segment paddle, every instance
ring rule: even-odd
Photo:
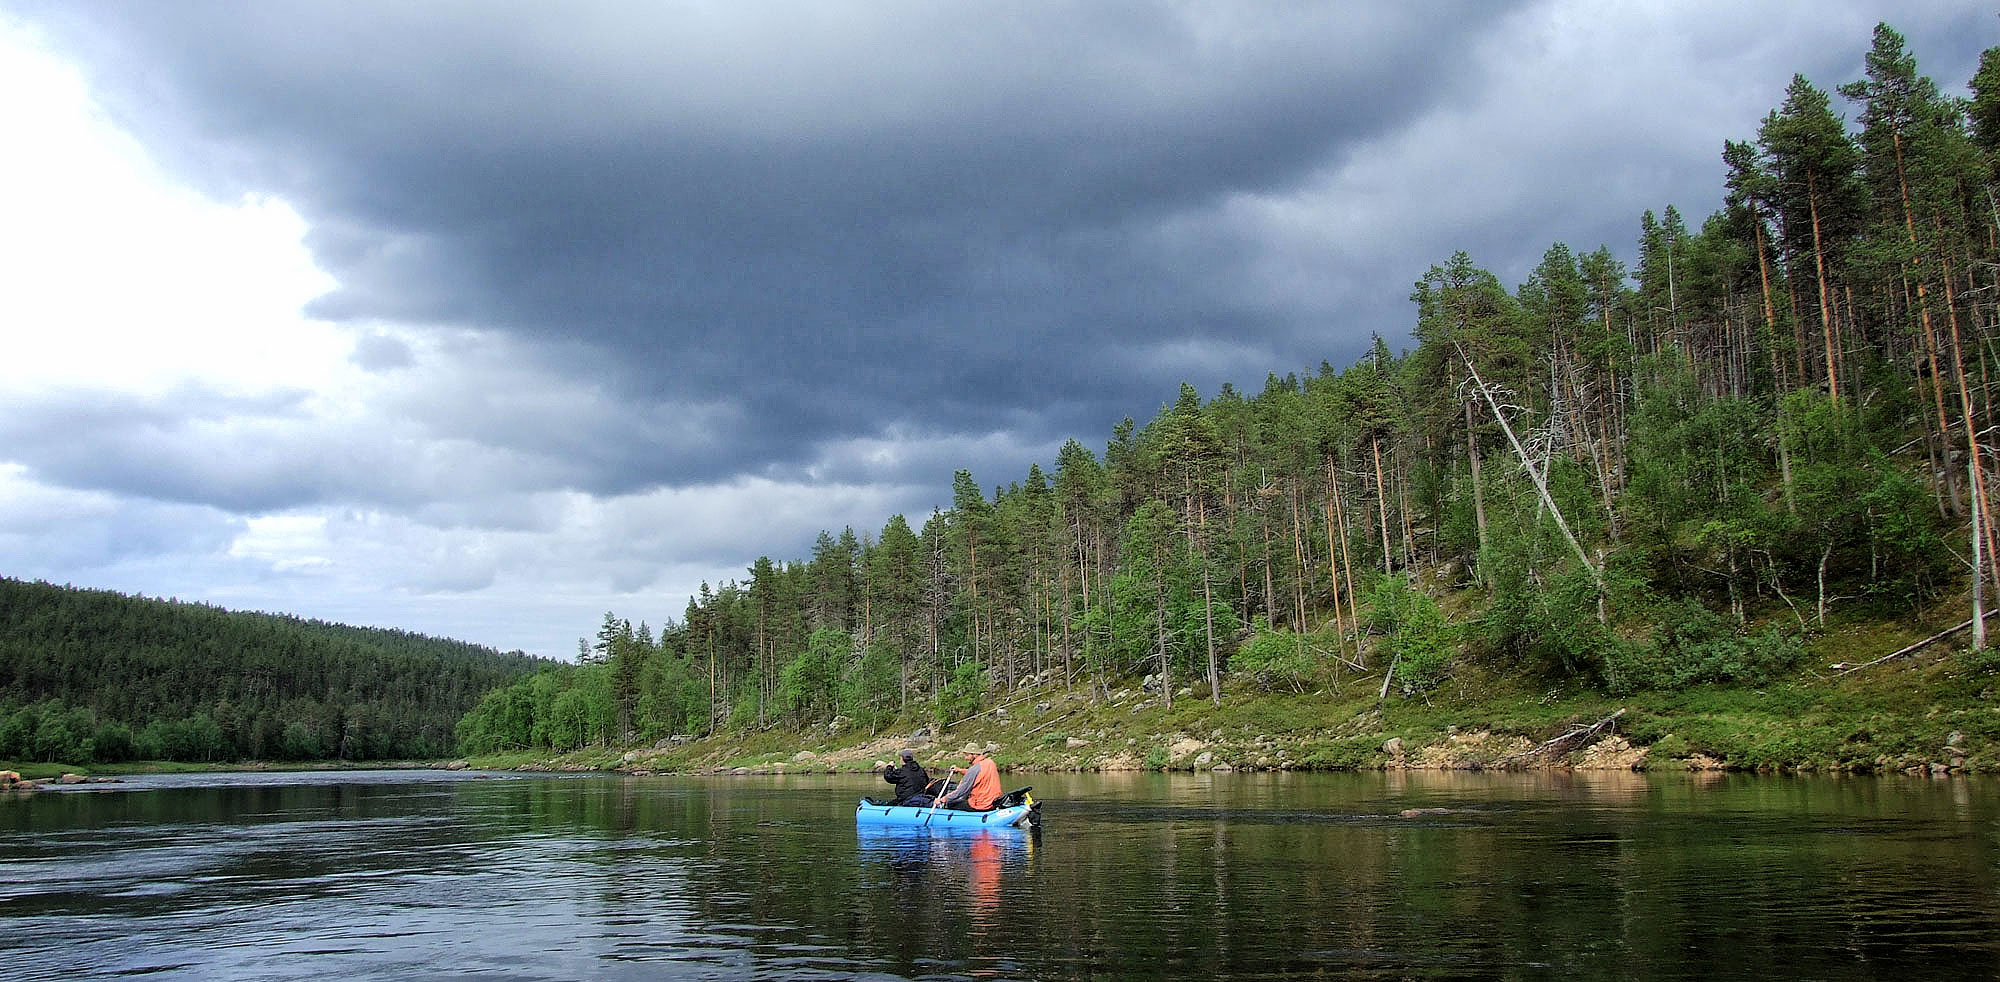
[[[924,825],[927,827],[939,804],[949,791],[951,782],[951,775],[960,772],[958,767],[949,767],[942,786],[933,799],[932,804],[926,814]]]

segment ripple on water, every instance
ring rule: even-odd
[[[1992,795],[1974,797],[1976,815],[1924,813],[1928,798],[1873,804],[1850,795],[1695,793],[1673,784],[1674,797],[1505,780],[1408,793],[1359,779],[1188,782],[1048,778],[1050,830],[1045,835],[909,836],[863,834],[852,826],[853,787],[792,782],[603,779],[352,786],[154,789],[143,821],[96,804],[10,840],[0,859],[0,905],[21,979],[138,974],[225,979],[490,977],[527,979],[1270,978],[1762,978],[1761,964],[1827,979],[1993,977],[2000,912]],[[1452,807],[1452,814],[1400,819],[1410,806]],[[1732,960],[1698,960],[1725,947]]]

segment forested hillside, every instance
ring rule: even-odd
[[[1942,95],[1887,25],[1877,30],[1864,77],[1830,92],[1800,76],[1755,132],[1717,143],[1728,174],[1719,209],[1693,227],[1673,205],[1638,217],[1635,261],[1557,242],[1512,290],[1463,252],[1430,267],[1413,286],[1415,348],[1399,353],[1380,340],[1358,364],[1268,377],[1255,392],[1226,387],[1206,399],[1187,386],[1149,422],[1117,424],[1101,455],[1072,440],[1054,462],[990,492],[961,470],[951,506],[913,523],[895,515],[875,534],[824,534],[809,561],[758,560],[743,579],[707,587],[658,632],[610,613],[578,668],[547,672],[492,695],[459,728],[466,748],[554,747],[771,725],[879,724],[919,702],[925,717],[949,722],[1038,675],[1104,689],[1130,676],[1164,676],[1164,697],[1223,699],[1233,687],[1310,691],[1348,679],[1382,679],[1383,692],[1422,693],[1465,665],[1623,692],[1765,681],[1793,667],[1811,636],[1843,618],[1894,619],[1943,600],[1978,609],[1995,542],[1988,503],[2000,221],[1993,169],[2000,146],[2000,48],[1986,53],[1967,100]]]
[[[450,640],[116,594],[0,578],[0,759],[54,761],[78,764],[135,759],[198,761],[427,758],[450,754],[455,723],[485,693],[535,669],[538,660]]]

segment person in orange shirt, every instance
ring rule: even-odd
[[[971,811],[990,811],[1003,794],[995,765],[984,750],[973,750],[968,753],[968,766],[966,774],[959,787],[948,794],[938,803],[943,807]]]

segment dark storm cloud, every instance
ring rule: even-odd
[[[1461,80],[1471,45],[1512,9],[1501,3],[1326,5],[1014,4],[991,9],[932,3],[591,5],[260,3],[35,5],[28,8],[85,58],[122,120],[215,193],[278,192],[309,220],[316,257],[341,283],[313,312],[340,320],[454,324],[492,330],[601,375],[640,418],[708,405],[718,439],[666,454],[639,446],[604,452],[583,479],[593,491],[808,464],[813,444],[871,435],[896,422],[946,434],[1016,427],[1030,443],[1073,432],[1100,440],[1120,415],[1151,413],[1180,380],[1261,382],[1201,357],[1204,340],[1284,358],[1278,369],[1352,356],[1363,338],[1317,339],[1291,298],[1251,296],[1231,282],[1246,256],[1185,242],[1229,195],[1281,192],[1415,115]],[[547,443],[649,438],[665,422],[608,430],[492,427],[482,438]],[[407,353],[365,342],[356,361],[393,369]]]
[[[229,396],[199,387],[183,387],[163,395],[143,396],[111,391],[77,391],[40,399],[0,401],[0,443],[13,459],[28,464],[33,478],[62,486],[93,489],[155,501],[202,505],[253,513],[318,501],[364,479],[379,480],[381,456],[372,443],[298,433],[303,394],[286,392],[254,397]],[[385,488],[375,483],[368,493],[380,495]]]
[[[401,414],[315,418],[303,393],[281,391],[259,396],[230,395],[195,384],[152,395],[87,389],[46,396],[0,399],[0,443],[36,480],[162,501],[209,505],[249,515],[331,502],[398,509],[443,508],[527,490],[586,488],[634,491],[633,477],[657,455],[701,461],[713,455],[716,429],[736,426],[733,411],[674,405],[624,406],[555,379],[474,365],[446,377],[427,376],[407,393],[378,395],[379,406]],[[485,511],[489,524],[504,528],[524,519],[502,520]],[[718,476],[705,466],[688,469],[704,481]]]

